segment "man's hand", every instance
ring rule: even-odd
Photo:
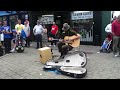
[[[30,37],[30,34],[27,36]]]
[[[115,33],[112,33],[113,36],[115,36]]]

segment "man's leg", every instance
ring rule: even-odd
[[[69,45],[64,45],[63,47],[62,45],[62,50],[61,54],[63,55],[67,55],[67,53],[73,49],[73,47]]]
[[[40,33],[39,37],[40,41],[40,47],[42,48],[43,47],[42,42],[42,35]]]
[[[36,37],[37,47],[35,48],[39,48],[39,35],[34,36]]]
[[[6,53],[8,53],[8,39],[6,37],[4,40],[5,52]]]
[[[8,52],[10,52],[11,48],[11,38],[8,38]]]
[[[119,39],[118,44],[119,56],[120,54],[120,36]]]
[[[58,44],[57,44],[59,52],[62,52],[62,46],[65,45],[63,42],[58,42]]]
[[[119,38],[117,36],[113,36],[113,54],[116,55],[117,53],[118,48],[118,44]]]
[[[30,47],[30,37],[28,37],[28,47]]]
[[[26,37],[26,42],[25,47],[29,46],[28,45],[28,37]]]

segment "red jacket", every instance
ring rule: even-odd
[[[58,30],[58,26],[57,25],[53,25],[51,29],[51,33],[54,35],[56,35],[56,34]]]
[[[115,35],[116,36],[120,36],[120,22],[117,21],[119,20],[115,20],[112,24],[112,31]]]

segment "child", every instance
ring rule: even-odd
[[[12,30],[13,36],[12,41],[12,45],[13,49],[10,51],[13,52],[15,51],[16,43],[16,38],[17,32],[14,30]]]
[[[110,46],[112,39],[108,37],[107,37],[104,41],[100,51],[107,51],[108,49]],[[109,47],[108,46],[109,44]]]

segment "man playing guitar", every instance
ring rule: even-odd
[[[59,42],[58,43],[58,47],[59,51],[61,54],[60,58],[62,58],[62,56],[67,55],[68,51],[69,51],[73,49],[73,47],[77,47],[80,45],[80,36],[81,35],[77,34],[78,33],[72,30],[70,30],[70,25],[69,27],[68,23],[64,23],[63,26],[62,30],[63,29],[64,30],[61,36],[62,36],[61,39],[63,39]],[[66,35],[67,37],[68,39],[66,39]],[[71,38],[69,38],[69,37],[70,37]],[[76,40],[76,41],[75,42],[75,40]],[[67,44],[66,45],[66,43],[67,43]],[[76,46],[76,45],[77,45],[78,46]]]

